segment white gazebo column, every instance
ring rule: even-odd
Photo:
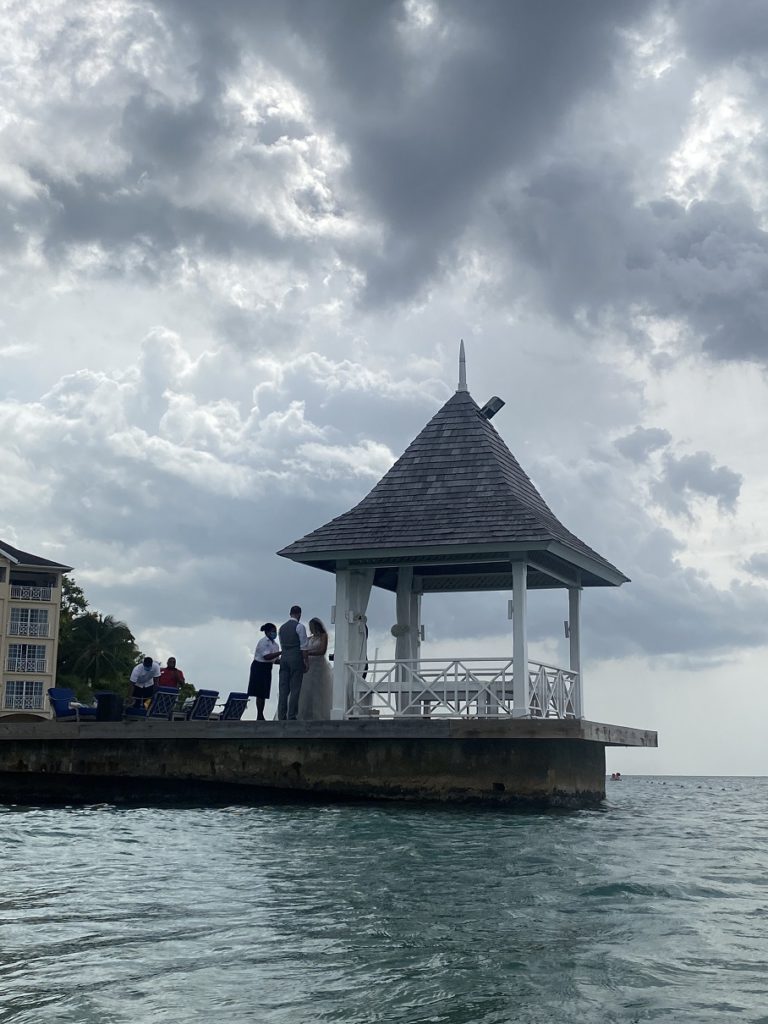
[[[395,660],[399,662],[412,660],[412,600],[413,566],[401,566],[398,571],[396,595],[396,627],[394,631],[395,639]]]
[[[580,620],[581,598],[581,588],[575,587],[568,587],[569,605],[569,630],[570,662],[569,666],[572,672],[578,673],[576,688],[575,713],[577,718],[583,717],[583,691],[581,671]]]
[[[332,719],[342,719],[349,707],[349,662],[364,662],[366,658],[366,612],[375,570],[359,570],[339,567],[336,571],[336,606],[333,681]]]
[[[527,717],[529,712],[528,705],[528,675],[527,612],[527,562],[515,560],[512,564],[513,588],[513,717]]]
[[[412,616],[413,618],[413,566],[400,566],[398,570],[396,593],[396,622],[392,629],[395,640],[395,682],[399,689],[395,699],[395,705],[399,713],[409,704],[409,697],[405,690],[411,678],[406,663],[412,663],[414,638]]]
[[[420,655],[421,635],[420,637],[421,623],[421,607],[422,597],[421,593],[414,590],[410,596],[409,621],[410,653],[410,660],[415,663],[415,667],[417,671]]]
[[[347,708],[347,663],[350,659],[350,650],[347,614],[349,608],[350,570],[337,568],[336,573],[334,662],[333,675],[333,694],[331,719],[343,719]]]

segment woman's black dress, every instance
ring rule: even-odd
[[[269,699],[271,688],[271,678],[273,666],[273,662],[260,662],[255,660],[251,663],[248,690],[248,695],[251,696],[264,699]]]

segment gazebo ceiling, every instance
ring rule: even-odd
[[[466,390],[458,390],[441,408],[372,491],[354,508],[278,552],[283,557],[332,572],[342,566],[376,568],[374,585],[394,591],[399,565],[411,565],[425,592],[511,589],[512,561],[529,559],[528,586],[534,588],[569,586],[618,586],[628,578],[559,522],[487,418]]]

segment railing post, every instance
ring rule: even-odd
[[[527,631],[527,563],[523,561],[514,561],[512,565],[513,585],[513,718],[526,717],[528,713],[528,697],[529,685]]]

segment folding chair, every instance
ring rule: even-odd
[[[208,720],[215,706],[219,696],[219,691],[215,691],[204,689],[199,689],[191,706],[186,713],[186,720]]]
[[[95,720],[97,711],[95,707],[83,706],[77,700],[73,689],[62,687],[51,687],[46,691],[56,720],[65,721]]]
[[[125,717],[150,718],[155,718],[171,720],[178,700],[178,689],[160,687],[155,690],[148,708],[132,707],[126,708]]]
[[[248,694],[240,692],[232,692],[228,697],[219,716],[219,720],[240,720],[248,703]]]

